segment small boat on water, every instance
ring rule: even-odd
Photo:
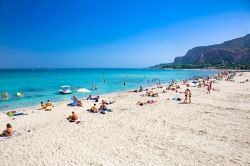
[[[71,94],[72,92],[70,89],[71,87],[67,85],[65,85],[60,87],[62,88],[59,90],[60,95],[61,94]]]

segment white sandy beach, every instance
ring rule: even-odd
[[[4,130],[7,123],[11,123],[15,131],[21,135],[0,142],[0,166],[57,165],[91,165],[95,166],[130,165],[204,165],[250,165],[250,82],[238,83],[250,78],[250,73],[244,73],[244,76],[235,76],[235,82],[222,81],[218,81],[212,85],[220,91],[212,91],[211,94],[206,94],[206,88],[190,88],[193,95],[192,100],[192,104],[179,104],[179,102],[171,100],[171,97],[178,95],[183,98],[183,94],[170,91],[163,94],[161,89],[156,89],[159,93],[159,97],[153,98],[140,96],[141,93],[119,93],[101,96],[101,100],[110,97],[118,102],[108,106],[108,107],[115,111],[104,114],[95,114],[85,111],[95,104],[91,101],[83,101],[84,107],[66,107],[67,102],[63,102],[55,103],[55,106],[51,112],[47,112],[42,110],[37,110],[40,106],[17,110],[28,113],[28,115],[15,117],[14,121],[4,113],[0,113],[0,129]],[[70,115],[73,110],[79,115],[80,124],[70,123],[65,118]],[[143,106],[135,105],[139,101],[146,101],[151,99],[159,101],[157,103]],[[185,86],[181,86],[181,91],[185,90]]]

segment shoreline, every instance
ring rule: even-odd
[[[25,107],[20,107],[12,109],[8,109],[0,110],[0,114],[2,112],[14,111],[18,111],[26,109],[38,107],[36,106],[40,105],[40,101],[39,103],[36,104],[38,105],[33,105]],[[125,91],[123,91],[123,90],[115,92],[110,92],[110,93],[108,92],[100,95],[98,96],[114,95],[117,93],[126,93],[128,91],[133,90],[135,89],[129,89]],[[68,95],[69,97],[70,98],[66,100],[61,100],[53,102],[53,99],[48,99],[50,100],[54,103],[58,103],[61,104],[59,103],[71,102],[71,99],[72,95]],[[152,85],[145,86],[145,88],[143,89],[149,88],[149,89],[157,85],[155,85],[150,84]],[[172,69],[175,70],[197,70],[195,69]],[[168,82],[164,82],[160,85],[164,85],[168,84]],[[211,70],[209,69],[196,69],[199,70]],[[208,75],[209,77],[215,74],[210,74],[212,75]],[[180,82],[180,80],[176,80],[178,81],[179,84]],[[187,79],[190,81],[193,79]],[[139,88],[140,85],[139,84],[137,88]],[[158,70],[162,70],[160,69],[155,69]],[[81,100],[83,99],[81,98],[80,98]],[[69,69],[71,69],[70,67]],[[72,69],[74,69],[73,67]],[[41,70],[43,70],[42,68]],[[153,68],[152,70],[154,70]],[[216,69],[215,71],[217,71]],[[221,70],[220,72],[222,72]],[[195,77],[194,75],[193,77]]]

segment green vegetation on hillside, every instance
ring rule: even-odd
[[[163,65],[163,64],[159,67],[162,69],[170,68],[173,69],[207,69],[211,68],[218,69],[250,69],[250,64],[242,64],[226,63],[219,63],[217,64],[169,64]]]

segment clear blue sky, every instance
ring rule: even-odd
[[[231,39],[243,36],[250,33],[250,0],[0,0],[0,68],[72,67],[144,67],[166,62],[172,62],[176,56],[183,56],[187,50],[195,46],[215,44]]]

